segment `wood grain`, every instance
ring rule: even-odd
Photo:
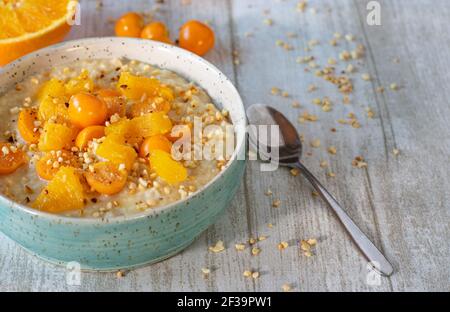
[[[447,26],[450,9],[445,0],[429,1],[414,0],[380,1],[382,9],[382,26],[369,26],[366,22],[366,1],[311,0],[305,13],[295,11],[297,1],[192,0],[190,5],[182,5],[180,0],[166,0],[154,17],[168,24],[174,37],[182,22],[192,18],[209,21],[217,34],[216,48],[206,57],[235,82],[247,106],[258,102],[272,105],[288,115],[305,139],[304,162],[336,196],[349,214],[393,263],[397,272],[390,278],[382,278],[378,286],[367,284],[367,263],[325,204],[311,194],[312,190],[305,179],[291,176],[285,168],[272,172],[261,172],[258,163],[250,162],[241,188],[226,214],[191,246],[180,254],[166,261],[129,272],[119,280],[114,273],[83,273],[81,286],[67,286],[65,269],[48,264],[29,255],[6,237],[0,235],[0,290],[53,291],[280,291],[283,284],[290,283],[295,291],[450,291],[449,211],[450,95],[449,52],[450,30]],[[335,86],[304,70],[308,66],[295,63],[298,56],[314,55],[319,66],[325,66],[329,57],[338,59],[339,51],[354,49],[359,42],[366,46],[366,57],[354,62],[358,72],[352,75],[355,89],[351,96],[351,104],[345,105]],[[103,7],[97,11],[95,1],[84,0],[82,4],[82,24],[73,29],[69,39],[113,35],[113,24],[106,21],[130,10],[149,11],[156,5],[153,1],[102,1]],[[249,248],[241,252],[234,250],[234,244],[263,235],[269,238],[256,244],[261,248],[260,256],[252,256]],[[320,240],[312,257],[305,257],[298,246],[299,240],[312,237]],[[355,42],[340,40],[337,48],[327,44],[336,32],[355,35]],[[326,96],[333,100],[332,112],[324,112],[311,100]],[[361,124],[359,130],[336,122],[354,112]],[[296,118],[305,111],[318,115],[319,121],[300,124]],[[218,254],[209,253],[207,248],[218,240],[226,242],[227,250]],[[355,169],[350,162],[359,154],[367,160],[368,168]],[[262,276],[256,280],[243,277],[243,270],[258,270]],[[271,87],[277,87],[289,93],[288,98],[271,95]],[[275,44],[278,39],[288,43],[295,49],[289,52]],[[310,51],[303,51],[314,38],[321,42]],[[276,245],[283,240],[291,246],[280,252]],[[310,141],[320,138],[321,148],[311,148]],[[211,275],[205,279],[201,271],[204,266],[211,269]],[[330,155],[326,148],[332,145],[337,148],[337,155]],[[233,51],[237,51],[240,65],[233,64]],[[367,106],[376,114],[373,119],[367,119]],[[390,83],[397,83],[401,88],[397,91],[389,90]],[[373,77],[371,81],[365,81],[360,77],[365,72]],[[309,84],[317,85],[318,91],[307,92]],[[324,169],[319,166],[321,160],[329,162],[329,168]],[[291,103],[295,100],[301,102],[301,108],[292,108]],[[272,201],[281,199],[281,206],[273,209]],[[341,71],[348,63],[339,61],[336,67]],[[387,89],[383,94],[375,91],[381,85]],[[393,156],[393,148],[400,150],[400,155]],[[266,18],[274,21],[272,26],[265,24]],[[273,192],[270,197],[263,194],[269,189]],[[330,170],[337,177],[328,177]],[[287,33],[296,33],[294,38]]]

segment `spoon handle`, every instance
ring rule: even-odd
[[[307,168],[306,168],[299,162],[291,165],[299,169],[302,174],[307,178],[321,196],[329,205],[334,211],[346,229],[357,245],[370,262],[373,268],[383,275],[390,276],[393,272],[393,268],[385,257],[345,212],[337,201],[322,185]]]

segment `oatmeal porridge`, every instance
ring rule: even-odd
[[[0,124],[0,193],[17,202],[42,211],[74,217],[109,217],[132,214],[187,198],[208,183],[224,169],[234,148],[234,136],[227,111],[218,109],[204,90],[173,72],[136,61],[114,59],[81,61],[55,68],[29,78],[0,96],[0,113],[4,120]]]

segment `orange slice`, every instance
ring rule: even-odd
[[[69,31],[71,27],[68,22],[72,20],[77,6],[77,1],[71,0],[0,0],[0,66],[8,63],[19,57],[38,49],[61,41]]]

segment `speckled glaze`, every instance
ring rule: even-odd
[[[204,187],[186,200],[150,210],[137,215],[107,219],[83,219],[63,217],[40,212],[20,205],[0,195],[0,230],[9,237],[34,254],[49,261],[59,264],[75,261],[80,263],[82,269],[97,270],[111,270],[129,268],[159,261],[172,256],[186,247],[216,220],[229,204],[239,186],[245,167],[244,155],[245,151],[245,113],[241,98],[231,82],[215,67],[200,57],[176,47],[148,40],[113,38],[91,38],[66,42],[43,49],[19,59],[0,70],[0,94],[24,78],[54,66],[69,63],[76,60],[125,57],[154,65],[171,70],[195,82],[207,91],[216,104],[229,110],[231,119],[236,128],[236,150],[227,168]]]

